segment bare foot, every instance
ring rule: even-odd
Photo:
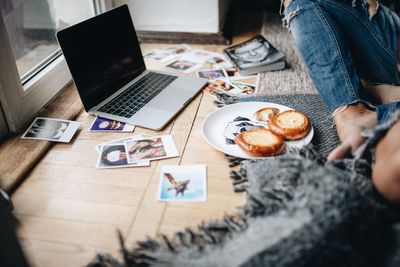
[[[372,174],[372,179],[375,186],[380,193],[387,199],[393,202],[400,203],[400,138],[398,138],[400,135],[400,121],[398,121],[388,132],[384,138],[379,142],[376,148],[375,156],[376,162]]]
[[[341,144],[330,153],[327,160],[335,160],[344,158],[349,156],[363,143],[364,137],[360,134],[365,130],[374,128],[376,125],[376,112],[370,109],[362,103],[358,103],[353,105],[349,105],[345,110],[339,113],[333,117]]]

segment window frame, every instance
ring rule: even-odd
[[[36,66],[39,66],[35,73],[28,73],[22,77],[20,77],[14,57],[4,21],[3,17],[0,13],[0,51],[0,102],[3,112],[8,125],[0,124],[0,132],[2,132],[7,128],[10,133],[16,133],[21,131],[33,118],[40,110],[45,105],[52,99],[67,85],[72,81],[72,78],[60,48],[53,53]],[[99,14],[113,7],[113,1],[109,0],[88,0],[91,2],[93,15]],[[50,61],[46,61],[50,56],[54,56]]]

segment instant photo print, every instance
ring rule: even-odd
[[[89,129],[89,131],[96,132],[133,132],[135,127],[134,125],[130,125],[123,122],[108,119],[99,117],[96,117],[93,121]]]
[[[139,138],[127,141],[124,142],[126,150],[128,154],[128,163],[133,163],[144,160],[155,160],[174,157],[180,156],[174,143],[171,135],[165,135],[163,136],[151,137],[147,137]]]
[[[158,201],[174,201],[191,202],[206,201],[207,198],[206,165],[193,165],[191,166],[162,166],[160,177],[158,195]]]
[[[119,168],[134,167],[149,166],[151,161],[141,161],[130,164],[127,159],[127,155],[124,143],[118,144],[107,144],[102,146],[100,151],[99,156],[97,167],[98,169],[107,168]]]
[[[52,141],[68,143],[72,138],[76,132],[79,127],[80,123],[75,121],[63,120],[49,118],[37,117],[29,127],[27,131],[23,134],[22,139],[31,139]]]
[[[223,69],[208,69],[204,70],[201,70],[197,71],[197,73],[198,77],[206,79],[210,82],[219,79],[224,79],[228,78],[226,71]]]

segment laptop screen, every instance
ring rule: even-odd
[[[142,73],[145,69],[145,65],[139,44],[127,5],[124,5],[63,30],[57,33],[57,37],[67,63],[80,95],[82,101],[84,106],[87,111],[101,102]]]

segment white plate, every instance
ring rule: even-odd
[[[221,108],[210,114],[204,121],[202,127],[202,134],[204,139],[212,146],[218,150],[226,154],[240,158],[250,159],[254,157],[248,155],[235,144],[231,145],[226,144],[224,133],[227,124],[239,116],[247,118],[255,122],[254,113],[261,108],[270,107],[278,108],[281,112],[293,109],[286,106],[273,103],[263,102],[242,102],[240,103],[232,104]],[[311,129],[307,136],[302,139],[294,141],[286,141],[287,147],[295,147],[299,148],[305,146],[310,143],[314,134],[313,126]]]

